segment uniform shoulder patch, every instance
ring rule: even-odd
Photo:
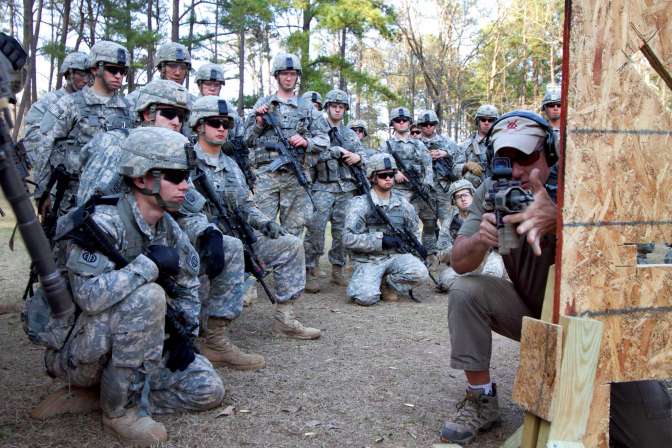
[[[93,251],[76,246],[73,246],[69,254],[66,266],[68,269],[74,272],[86,275],[97,275],[102,273],[108,264],[108,258],[99,252]]]

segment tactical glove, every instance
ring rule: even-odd
[[[144,254],[153,261],[159,270],[159,278],[174,277],[179,273],[179,255],[176,249],[161,245],[151,245],[145,249]]]
[[[273,221],[268,221],[264,223],[260,230],[265,236],[272,239],[276,239],[282,235],[287,234],[283,227],[279,224]]]
[[[469,161],[464,164],[463,169],[463,174],[467,171],[468,171],[479,177],[483,174],[483,170],[482,166],[478,163],[473,161]]]
[[[212,279],[216,277],[222,272],[224,265],[224,258],[223,237],[221,232],[209,226],[199,237],[198,240],[199,253],[201,262],[205,264],[205,272],[209,279]]]
[[[382,248],[385,250],[395,249],[399,249],[402,247],[403,243],[401,239],[395,236],[392,236],[384,235],[382,241]]]
[[[164,343],[164,351],[168,351],[168,356],[166,361],[166,365],[170,370],[172,372],[178,371],[183,371],[195,360],[195,353],[192,341],[178,336],[172,333]]]
[[[433,191],[433,189],[431,185],[427,184],[421,184],[419,188],[420,189],[420,193],[425,196],[429,196]]]

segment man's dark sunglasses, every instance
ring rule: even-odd
[[[559,108],[561,107],[561,103],[550,103],[545,106],[551,108],[555,107]]]
[[[176,116],[180,122],[184,122],[186,115],[186,111],[182,109],[178,108],[158,108],[157,110],[160,114],[160,115],[169,120],[173,120]]]
[[[364,128],[358,127],[354,127],[356,128],[352,128],[353,131],[359,133],[365,133],[365,132]]]
[[[205,121],[206,125],[213,128],[218,129],[222,126],[225,130],[230,128],[230,120],[226,119],[208,118],[209,119],[205,119]]]
[[[394,177],[395,173],[393,172],[379,172],[381,173],[376,173],[376,177],[379,179],[384,180],[389,179]]]
[[[483,123],[494,123],[496,120],[496,118],[486,117],[479,117],[479,121]]]
[[[506,157],[510,159],[512,165],[515,163],[521,166],[528,166],[534,164],[540,158],[541,152],[539,151],[535,151],[528,155],[520,151],[514,150],[516,151],[505,150],[501,155],[501,157]],[[499,152],[497,155],[500,156]]]
[[[128,68],[124,66],[112,65],[104,65],[104,70],[113,75],[122,74],[120,75],[124,76],[128,73]]]
[[[422,128],[427,127],[434,126],[438,123],[432,122],[428,122],[424,123],[421,123],[417,125]]]
[[[394,124],[395,123],[403,123],[411,121],[407,118],[403,117],[400,117],[398,118],[393,119]]]
[[[411,131],[411,134],[414,135],[420,135],[421,133],[422,132],[418,130],[415,130]]]
[[[190,176],[190,170],[166,169],[161,170],[161,171],[165,180],[173,184],[177,185],[184,181],[188,180]]]

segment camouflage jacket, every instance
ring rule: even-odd
[[[457,237],[457,234],[462,224],[463,220],[459,213],[459,209],[456,207],[452,207],[450,213],[449,219],[446,221],[447,225],[442,225],[439,234],[436,245],[438,251],[437,255],[440,261],[449,265],[454,242]]]
[[[410,169],[414,169],[419,176],[419,180],[422,184],[433,185],[434,178],[433,177],[432,161],[426,146],[419,140],[414,139],[404,140],[400,139],[395,133],[389,140],[381,144],[379,151],[392,154],[393,153]],[[409,183],[402,183],[400,184],[395,184],[395,189],[404,190],[408,190],[411,188]],[[401,167],[397,167],[401,172]]]
[[[342,154],[339,147],[355,153],[363,157],[358,166],[364,167],[365,157],[364,148],[354,132],[342,123],[335,128],[323,115],[320,119],[319,127],[329,129],[330,146],[310,157],[311,175],[314,181],[312,189],[317,191],[342,192],[354,191],[357,187],[354,181],[354,176],[346,164],[340,160]]]
[[[462,176],[462,171],[465,163],[471,161],[479,163],[483,166],[487,166],[487,147],[485,144],[485,137],[481,137],[478,132],[474,132],[469,138],[460,145],[461,149],[460,158],[455,161],[455,169],[457,175]],[[469,172],[465,173],[464,178],[470,181],[476,187],[478,187],[482,181],[485,174],[485,168],[484,170],[484,175],[479,177]]]
[[[344,247],[350,251],[354,260],[362,262],[369,262],[384,259],[397,252],[381,248],[383,236],[391,234],[389,227],[379,219],[375,212],[371,209],[369,201],[364,195],[353,197],[349,203],[344,226],[343,241]],[[419,219],[414,207],[408,202],[400,192],[392,190],[388,204],[381,204],[373,190],[371,194],[374,202],[381,206],[389,218],[392,224],[399,228],[405,227],[414,233],[418,239],[420,238],[419,225]]]
[[[437,133],[429,138],[421,137],[421,141],[424,143],[428,150],[438,149],[447,151],[450,158],[452,158],[453,164],[455,164],[457,160],[461,159],[461,147],[457,145],[457,143],[450,138],[446,136]],[[437,174],[435,161],[432,162],[434,170],[434,181],[437,183],[443,179]],[[461,176],[461,174],[456,173],[454,167],[453,172],[456,176]],[[450,184],[449,180],[446,181]]]
[[[190,243],[186,235],[169,214],[165,214],[155,226],[150,226],[143,218],[137,203],[132,193],[126,193],[119,200],[117,205],[101,205],[96,207],[93,218],[104,233],[114,242],[116,247],[129,262],[127,266],[120,269],[103,253],[83,248],[73,242],[68,242],[68,254],[66,266],[68,271],[74,300],[84,313],[95,315],[108,309],[123,300],[128,294],[142,285],[156,281],[159,274],[157,265],[141,252],[149,245],[158,244],[178,249],[180,272],[175,278],[175,291],[172,299],[174,305],[188,317],[191,323],[197,323],[200,310],[198,273],[200,267],[198,255]]]
[[[32,105],[25,117],[24,131],[24,135],[21,141],[23,142],[29,162],[36,168],[38,167],[37,155],[39,152],[39,148],[42,137],[40,126],[42,119],[50,106],[68,93],[64,87],[63,88],[49,92]]]
[[[320,115],[310,102],[303,101],[295,96],[286,101],[275,94],[267,97],[260,98],[253,107],[254,110],[266,104],[276,105],[273,112],[277,118],[283,135],[287,138],[297,134],[302,135],[308,142],[307,148],[293,148],[294,153],[299,161],[305,162],[305,154],[318,154],[329,146],[328,127],[319,119]],[[257,126],[255,113],[254,111],[246,117],[244,138],[245,144],[251,149],[251,161],[260,171],[264,171],[264,166],[276,159],[279,155],[276,151],[267,149],[266,145],[278,144],[279,140],[273,129],[267,123],[262,127]]]

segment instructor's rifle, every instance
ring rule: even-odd
[[[267,273],[262,263],[254,251],[253,245],[257,240],[254,230],[237,207],[231,207],[227,201],[222,201],[203,169],[197,165],[194,147],[188,144],[187,151],[190,166],[195,170],[195,175],[192,180],[197,190],[215,207],[217,212],[216,221],[217,225],[224,227],[225,233],[241,240],[244,250],[246,270],[255,277],[266,293],[271,303],[275,304],[277,300],[274,293],[269,288],[264,279]]]
[[[292,152],[292,147],[282,132],[275,114],[270,112],[263,113],[264,120],[269,124],[275,133],[280,143],[271,147],[279,152],[280,157],[270,164],[270,169],[274,171],[286,165],[290,166],[292,172],[301,186],[306,192],[314,208],[315,204],[311,191],[310,182],[305,174],[303,167]]]
[[[432,203],[431,199],[427,193],[423,191],[419,173],[412,167],[408,167],[392,148],[389,139],[386,143],[390,154],[394,158],[398,168],[404,174],[407,179],[412,191],[425,203],[438,219],[439,219],[438,211]]]

